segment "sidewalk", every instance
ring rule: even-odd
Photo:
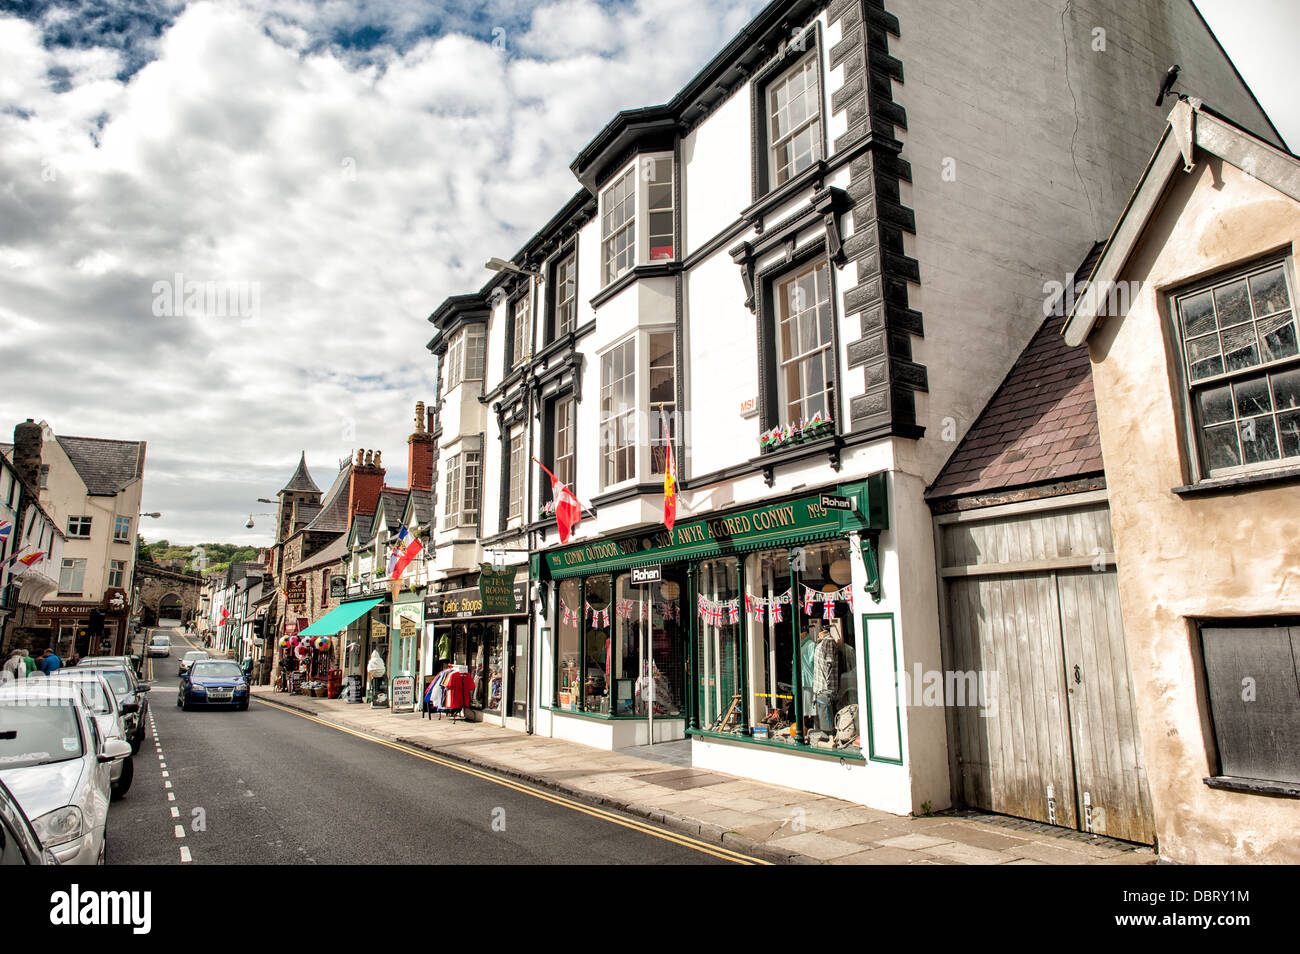
[[[917,817],[898,816],[833,798],[690,767],[687,742],[654,746],[655,759],[527,734],[482,723],[422,719],[419,713],[399,714],[335,700],[272,692],[269,687],[254,687],[253,697],[317,716],[332,723],[555,790],[585,802],[625,812],[734,850],[781,863],[887,864],[1153,864],[1156,859],[1152,849],[1026,821],[973,812]]]

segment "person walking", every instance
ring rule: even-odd
[[[26,678],[27,670],[24,659],[24,652],[20,649],[16,648],[11,651],[9,656],[4,663],[0,670],[11,675],[14,680],[20,680]]]
[[[26,675],[30,676],[38,668],[38,664],[36,660],[30,652],[25,652],[23,656],[23,660],[26,670]]]

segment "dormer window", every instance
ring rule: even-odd
[[[637,265],[674,260],[676,251],[675,240],[674,157],[670,152],[640,156],[601,193],[602,253],[602,284],[606,286]]]

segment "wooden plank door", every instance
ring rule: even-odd
[[[1075,785],[1056,589],[1052,573],[973,576],[951,581],[949,589],[950,670],[979,673],[991,688],[988,707],[964,706],[956,709],[955,725],[963,800],[970,805],[999,813],[1077,828]]]
[[[1076,775],[1078,829],[1150,845],[1154,835],[1150,799],[1130,679],[1115,572],[1087,570],[1063,571],[1056,573],[1070,727]]]

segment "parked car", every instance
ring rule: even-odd
[[[118,700],[133,753],[137,753],[147,733],[149,703],[147,694],[151,689],[151,683],[138,680],[136,675],[120,657],[93,657],[84,661],[77,667],[77,671],[88,670],[101,671]]]
[[[187,710],[197,705],[214,706],[231,706],[245,711],[249,704],[249,684],[238,664],[232,661],[208,659],[195,662],[180,681],[177,706]]]
[[[187,672],[192,664],[198,660],[210,658],[208,652],[201,650],[195,650],[185,653],[180,662],[178,674],[182,676]]]
[[[106,832],[112,763],[130,755],[130,746],[121,739],[104,740],[79,688],[45,680],[25,681],[0,688],[0,778],[29,817],[40,843],[61,864],[103,864],[106,851]]]
[[[33,826],[15,797],[4,784],[0,781],[0,866],[21,865],[53,865],[57,863],[52,853],[42,847]]]
[[[77,686],[82,692],[95,718],[102,739],[120,739],[129,743],[129,737],[116,696],[106,679],[103,671],[71,669],[62,669],[49,677],[50,682]],[[132,755],[113,763],[110,776],[112,799],[117,800],[123,797],[131,787],[134,770]]]
[[[156,630],[150,637],[146,652],[146,655],[153,657],[170,657],[171,640],[169,636]]]

